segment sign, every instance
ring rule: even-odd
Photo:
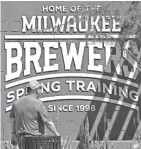
[[[141,11],[140,2],[95,2],[45,2],[33,1],[31,2],[1,2],[1,79],[1,120],[2,140],[9,141],[10,131],[9,116],[13,103],[21,97],[27,95],[26,86],[29,81],[34,80],[38,80],[42,85],[42,93],[40,99],[45,105],[50,116],[54,122],[60,134],[69,140],[76,140],[81,142],[82,149],[88,140],[102,140],[106,139],[115,140],[129,140],[136,139],[140,127],[140,94],[141,90],[140,81],[141,81],[140,74],[141,70],[140,65],[141,50],[140,39],[140,15]],[[81,138],[86,137],[86,142]]]

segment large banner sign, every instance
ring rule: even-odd
[[[9,116],[13,103],[21,97],[27,95],[27,83],[32,80],[38,80],[42,85],[42,91],[40,99],[45,105],[49,115],[54,122],[61,136],[67,140],[70,144],[74,141],[79,141],[82,146],[78,148],[84,148],[83,144],[87,145],[94,140],[136,140],[140,131],[141,85],[140,87],[141,78],[141,3],[137,1],[135,2],[109,2],[111,1],[103,2],[90,1],[76,2],[62,2],[33,1],[29,2],[1,2],[1,131],[1,140],[6,141],[10,141],[10,129]],[[49,135],[51,132],[45,132]]]

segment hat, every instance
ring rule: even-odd
[[[31,81],[29,82],[27,87],[29,87],[33,90],[36,89],[42,85],[36,80]]]

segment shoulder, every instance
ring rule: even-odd
[[[39,99],[38,98],[37,102],[40,106],[44,106],[43,102]]]
[[[15,101],[13,105],[15,105],[15,106],[19,103],[23,101],[26,97],[27,96],[24,96],[20,98]]]
[[[43,102],[40,100],[38,99],[35,101],[36,105],[36,106],[40,107],[44,106]]]

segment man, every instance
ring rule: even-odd
[[[27,91],[28,95],[23,97],[22,97],[16,101],[15,102],[12,107],[12,109],[10,115],[10,119],[11,123],[12,131],[11,143],[14,145],[18,144],[19,148],[22,149],[22,146],[21,141],[23,136],[26,135],[39,135],[43,134],[40,131],[39,126],[39,122],[42,121],[50,131],[51,131],[57,136],[59,136],[59,134],[54,124],[49,117],[46,109],[42,102],[38,99],[40,94],[41,94],[41,84],[37,81],[35,80],[28,83]]]

